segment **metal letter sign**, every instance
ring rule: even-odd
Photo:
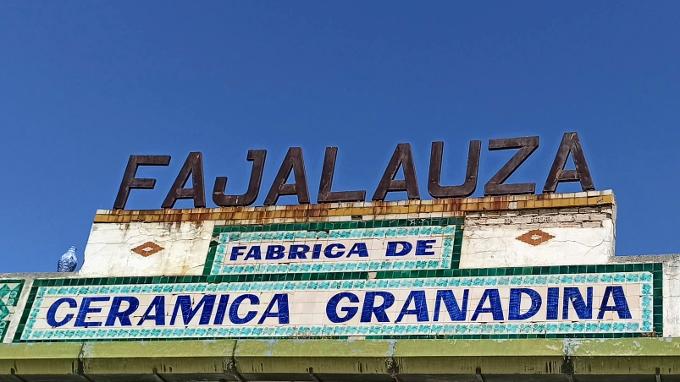
[[[580,182],[583,191],[595,190],[580,140],[575,132],[571,132],[564,135],[543,190],[546,193],[554,193],[561,182]],[[489,140],[489,151],[513,149],[520,149],[484,186],[485,195],[526,194],[535,192],[535,183],[509,184],[504,183],[530,156],[539,147],[539,138],[535,136]],[[443,157],[443,142],[433,142],[430,157],[428,185],[428,192],[434,199],[468,197],[476,191],[481,147],[481,141],[474,140],[469,143],[465,180],[460,186],[441,186],[441,177]],[[397,145],[372,197],[372,201],[384,201],[388,193],[405,192],[408,200],[420,199],[415,163],[410,144],[402,143]],[[276,204],[280,196],[295,195],[299,204],[309,204],[310,200],[302,148],[290,147],[264,200],[266,206]],[[187,158],[162,204],[162,208],[173,208],[178,199],[192,199],[196,208],[206,207],[203,173],[203,161],[201,152],[191,152]],[[255,203],[259,194],[267,150],[249,150],[247,159],[253,163],[249,184],[246,193],[241,195],[225,195],[227,177],[219,177],[215,179],[212,198],[216,206],[247,206]],[[134,177],[138,166],[168,166],[171,156],[144,156],[132,155],[129,160],[113,209],[124,209],[131,189],[154,189],[156,179],[139,179]],[[321,203],[366,201],[366,190],[346,191],[332,191],[336,160],[338,151],[337,147],[326,147],[317,201]],[[573,170],[565,170],[567,159],[572,154],[575,165]],[[395,179],[401,167],[405,179]],[[192,188],[184,188],[190,176],[192,180]],[[292,172],[293,182],[287,182]]]

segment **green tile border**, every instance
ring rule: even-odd
[[[219,244],[219,235],[225,233],[247,233],[289,231],[326,231],[356,229],[387,228],[433,226],[455,226],[453,248],[450,266],[446,258],[445,263],[426,267],[431,269],[442,268],[457,268],[460,260],[460,252],[462,240],[463,217],[443,217],[441,218],[421,218],[407,219],[373,220],[368,221],[358,220],[327,222],[286,223],[255,225],[230,225],[216,226],[213,231],[208,253],[202,275],[213,275],[226,274],[219,271],[220,265],[216,264],[217,250]],[[317,272],[337,272],[338,270],[324,267]],[[293,269],[286,270],[287,273],[294,272],[306,273],[310,271]],[[364,270],[353,270],[354,272],[361,271],[374,271],[374,268]],[[262,273],[270,273],[264,271]]]
[[[339,326],[329,325],[308,325],[281,327],[253,327],[157,328],[102,328],[70,329],[53,332],[33,329],[39,308],[31,312],[30,323],[21,335],[30,337],[25,341],[54,340],[115,338],[123,335],[129,339],[143,339],[170,336],[174,338],[213,337],[259,337],[274,336],[278,337],[316,335],[334,336],[339,335],[429,335],[433,332],[460,335],[470,334],[485,335],[545,334],[582,333],[624,333],[647,332],[652,331],[653,307],[653,277],[651,272],[616,272],[593,274],[527,275],[472,277],[384,279],[319,281],[236,283],[209,284],[180,283],[176,284],[114,285],[44,287],[39,290],[37,297],[52,296],[67,296],[75,294],[110,294],[155,293],[173,294],[190,293],[198,291],[211,293],[303,291],[308,290],[355,290],[378,289],[471,287],[479,286],[490,287],[500,287],[558,285],[579,285],[621,283],[640,283],[642,296],[642,323],[632,323],[600,321],[592,322],[510,322],[481,324],[472,322],[443,324],[431,322],[426,324],[388,325],[384,324]]]
[[[217,235],[218,244],[212,257],[211,275],[274,273],[305,273],[351,271],[373,271],[427,269],[446,269],[451,268],[453,248],[458,225],[423,225],[422,226],[373,228],[340,229],[325,231],[312,231],[304,229],[292,231],[240,232],[224,232]],[[292,243],[300,243],[308,241],[319,242],[329,239],[346,240],[357,242],[364,240],[377,240],[400,237],[423,238],[438,237],[441,241],[440,255],[435,258],[423,257],[419,258],[411,257],[407,259],[393,258],[377,258],[362,260],[340,258],[329,261],[310,260],[282,263],[257,262],[249,264],[230,264],[224,260],[228,257],[227,250],[231,242],[250,243],[269,242],[282,242],[293,239]]]
[[[603,333],[545,334],[537,334],[525,335],[521,334],[503,335],[450,335],[378,336],[370,338],[440,338],[456,339],[461,338],[494,338],[498,339],[511,338],[606,338],[656,336],[663,336],[663,314],[662,263],[632,263],[626,264],[526,267],[478,269],[458,269],[378,272],[375,279],[446,277],[460,277],[530,275],[548,275],[586,273],[651,272],[653,277],[653,333]],[[20,339],[25,326],[39,287],[44,286],[69,286],[174,283],[202,283],[273,281],[286,281],[355,280],[368,279],[368,272],[339,272],[335,273],[251,275],[211,276],[143,277],[48,279],[35,279],[13,342],[27,342]],[[321,338],[345,338],[336,336],[322,336]],[[129,341],[129,339],[109,339],[102,340]],[[176,340],[174,339],[144,339],[148,340]],[[264,338],[287,338],[285,337],[260,337]]]
[[[15,296],[8,296],[12,300],[7,302],[4,298],[0,299],[0,305],[7,307],[16,307],[24,286],[26,280],[20,279],[1,279],[0,284],[18,284],[18,286],[13,288],[9,293]],[[3,341],[10,323],[12,320],[14,315],[19,314],[16,310],[14,313],[9,315],[0,321],[0,342]]]

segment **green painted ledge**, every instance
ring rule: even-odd
[[[504,376],[533,376],[531,380],[556,380],[572,374],[578,379],[604,381],[620,376],[638,376],[634,380],[651,380],[657,372],[668,380],[680,378],[680,339],[640,338],[620,339],[528,339],[494,340],[213,340],[45,343],[0,344],[0,381],[44,381],[48,380],[71,381],[189,381],[193,380],[216,381],[248,380],[357,381],[393,381],[395,376],[400,381],[455,381],[484,376],[487,381]]]
[[[37,379],[50,377],[54,380],[65,381],[78,380],[79,357],[83,344],[75,343],[31,343],[29,344],[0,344],[0,381],[21,381],[13,376],[29,375]]]
[[[293,378],[305,380],[309,380],[309,372],[318,375],[358,375],[369,376],[390,375],[385,361],[393,354],[396,341],[382,340],[244,340],[238,342],[234,354],[239,371],[246,380],[264,377],[271,379],[285,379],[287,374],[292,374]]]
[[[143,342],[95,342],[83,343],[81,357],[83,364],[83,373],[90,376],[105,375],[118,375],[123,369],[125,374],[138,375],[159,374],[223,374],[225,367],[225,360],[231,359],[236,342],[235,340],[207,340],[203,341],[165,341]]]

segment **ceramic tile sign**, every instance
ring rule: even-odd
[[[565,334],[641,333],[653,331],[653,276],[648,271],[612,273],[362,280],[252,282],[238,283],[186,283],[39,287],[20,339],[25,341],[42,340],[120,339],[147,338],[368,336]]]
[[[210,274],[214,275],[225,274],[311,272],[403,270],[414,269],[450,269],[454,242],[455,224],[445,226],[419,226],[317,230],[274,231],[260,232],[228,232],[220,233]]]
[[[0,342],[3,339],[9,323],[13,317],[23,284],[23,281],[19,280],[0,280]]]

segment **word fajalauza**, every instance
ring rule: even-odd
[[[543,193],[554,193],[561,182],[579,182],[583,191],[595,190],[593,182],[578,135],[574,131],[564,134],[543,189]],[[517,149],[515,155],[492,176],[484,186],[485,195],[502,195],[535,193],[535,183],[504,183],[539,146],[539,136],[489,140],[488,147],[489,151]],[[428,192],[434,199],[468,197],[476,191],[481,147],[481,140],[472,140],[469,144],[465,181],[458,185],[441,185],[441,179],[443,151],[443,141],[432,142],[428,176]],[[420,199],[413,156],[410,144],[403,143],[397,145],[372,197],[373,202],[385,200],[387,193],[406,192],[408,199]],[[295,195],[300,204],[310,204],[309,188],[306,176],[302,147],[290,147],[266,195],[264,205],[275,205],[280,196]],[[203,171],[203,155],[199,152],[190,152],[162,204],[162,208],[173,208],[178,199],[192,199],[195,208],[206,208],[206,196]],[[260,192],[267,150],[248,150],[247,160],[253,162],[247,191],[243,194],[226,194],[227,177],[216,177],[212,191],[212,199],[216,206],[248,206],[256,201]],[[131,155],[128,162],[113,208],[124,209],[131,191],[135,189],[154,189],[156,181],[152,178],[136,178],[136,172],[140,166],[168,166],[172,157],[167,155]],[[366,200],[366,190],[333,191],[332,186],[338,149],[334,147],[326,147],[317,199],[318,203],[343,202],[360,202]],[[574,169],[564,169],[570,155],[574,163]],[[400,168],[403,172],[403,179],[397,179]],[[188,179],[192,180],[191,187],[187,187]],[[287,182],[292,173],[292,181]]]

